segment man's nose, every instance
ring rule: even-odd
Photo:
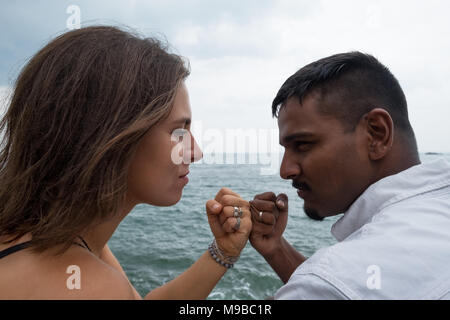
[[[280,176],[284,179],[292,179],[299,175],[301,172],[300,165],[294,161],[293,157],[288,154],[290,153],[286,152],[285,152],[283,156],[282,162],[280,168]]]

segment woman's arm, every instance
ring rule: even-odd
[[[207,202],[206,207],[209,223],[217,244],[225,255],[231,257],[237,257],[245,246],[252,226],[250,214],[249,204],[229,189],[223,188],[217,195],[215,199]],[[205,251],[199,259],[189,268],[179,276],[166,284],[153,290],[146,295],[145,299],[206,299],[210,293],[226,272],[227,268],[223,266],[213,259],[209,251]],[[240,222],[240,226],[237,231],[232,228],[236,226],[237,220],[234,216],[234,207],[240,207],[242,211],[242,215]]]
[[[227,269],[212,259],[210,254],[207,250],[192,266],[179,276],[166,284],[153,290],[146,295],[145,299],[164,299],[171,300],[194,299],[206,299],[210,293],[225,273],[226,273]]]
[[[164,299],[168,300],[189,299],[205,299],[222,277],[226,273],[227,269],[213,260],[209,252],[207,250],[193,265],[182,274],[173,280],[162,286],[148,293],[145,299]],[[105,245],[100,258],[106,263],[122,273],[128,279],[123,269],[118,261],[107,245]],[[130,283],[133,288],[135,295],[137,299],[142,299],[141,297]]]
[[[125,276],[125,277],[130,284],[130,285],[133,290],[134,295],[136,299],[143,299],[140,295],[136,290],[129,280],[126,274],[117,259],[112,252],[107,244],[106,244],[101,253],[100,258],[101,260],[115,269]]]
[[[242,199],[236,194],[229,189],[223,188],[217,195],[215,199],[207,202],[206,209],[211,229],[220,248],[226,256],[238,256],[245,245],[248,239],[252,227],[248,202]],[[215,261],[207,249],[195,263],[179,276],[166,284],[153,290],[146,295],[144,299],[163,299],[168,300],[191,299],[206,299],[210,293],[226,272],[227,268]],[[112,252],[106,244],[100,256],[100,259],[123,274],[133,289],[135,298],[142,299],[138,292],[133,287],[120,264]],[[241,207],[243,212],[239,229],[234,231],[232,227],[236,225],[236,218],[229,214],[233,211],[234,206]]]

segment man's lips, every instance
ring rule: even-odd
[[[298,196],[302,198],[303,200],[307,195],[308,191],[300,189],[297,189],[297,192]]]
[[[297,194],[302,198],[304,198],[307,194],[307,193],[311,191],[310,187],[305,183],[299,182],[295,182],[294,180],[293,185],[293,187],[297,189]]]

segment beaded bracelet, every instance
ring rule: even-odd
[[[218,246],[216,240],[214,239],[212,243],[208,246],[208,249],[212,257],[215,261],[228,269],[232,268],[234,265],[234,263],[238,261],[239,257],[233,257],[225,255],[222,251]]]

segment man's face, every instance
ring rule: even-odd
[[[324,115],[318,112],[323,103],[334,103],[320,98],[319,94],[311,93],[303,101],[301,106],[297,97],[290,98],[279,112],[278,123],[280,135],[280,143],[285,149],[279,175],[284,179],[292,179],[294,188],[298,189],[298,194],[304,201],[304,210],[309,217],[316,220],[321,220],[326,217],[345,212],[363,191],[370,185],[372,170],[368,155],[367,136],[364,125],[359,124],[354,132],[346,132],[342,122],[330,115]]]

